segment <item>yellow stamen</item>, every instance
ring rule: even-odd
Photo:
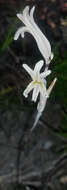
[[[40,80],[40,82],[36,80],[33,82],[34,85],[37,84],[41,86],[43,89],[43,84]]]

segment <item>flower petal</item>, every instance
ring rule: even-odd
[[[32,69],[26,64],[21,65],[23,66],[23,67],[28,73],[31,77],[33,80],[34,78],[34,73]]]
[[[19,37],[19,35],[23,36],[21,37],[24,38],[24,34],[25,32],[29,32],[28,28],[25,26],[24,27],[20,27],[17,31],[14,36],[14,40],[17,40]]]
[[[40,74],[41,79],[42,78],[46,78],[50,73],[51,75],[51,70],[48,70],[43,72]]]
[[[33,20],[34,23],[33,13],[34,14],[35,7],[34,5],[30,11],[30,16],[32,21]]]
[[[29,26],[29,29],[31,29],[31,32],[30,32],[33,36],[36,41],[38,47],[40,51],[45,59],[47,58],[48,61],[48,59],[51,55],[51,47],[49,42],[45,36],[41,31],[35,22],[33,16],[34,11],[35,7],[32,8],[30,12],[30,17],[29,14],[29,7],[28,6],[26,7],[24,12],[25,12],[24,14],[27,26]],[[25,15],[26,12],[26,16]],[[29,24],[28,22],[29,20]],[[48,48],[49,46],[49,50]]]
[[[40,93],[40,100],[37,106],[38,113],[39,112],[41,112],[42,113],[46,105],[47,100],[46,96],[43,97]]]
[[[38,34],[39,32],[40,38],[41,36],[43,41],[44,39],[46,44],[43,45],[47,45],[49,50],[50,51],[51,51],[51,47],[49,42],[45,36],[37,25],[34,20],[33,14],[35,9],[35,6],[33,6],[30,12],[31,22],[32,20],[33,25],[37,31]]]
[[[45,48],[48,53],[48,55],[52,54],[51,53],[51,47],[50,43],[46,37],[42,32],[35,22],[34,19],[33,15],[35,8],[35,7],[34,5],[30,12],[30,15],[31,21],[33,25],[33,26],[37,32],[37,33],[41,38],[42,43],[44,44],[44,49],[45,47],[44,52],[45,54]],[[44,55],[43,54],[43,56],[44,56]],[[49,56],[48,56],[48,57],[49,57]]]
[[[48,59],[51,54],[51,47],[49,42],[45,36],[37,25],[34,20],[33,14],[35,9],[35,7],[34,5],[30,12],[30,21],[31,21],[33,28],[34,26],[35,32],[35,36],[33,36],[35,39],[37,43],[37,45],[40,51],[45,59],[46,61],[46,57]]]
[[[35,73],[39,72],[41,69],[44,63],[43,59],[42,61],[41,59],[40,61],[36,63],[34,70]]]
[[[17,16],[24,24],[23,15],[24,14],[19,13],[18,12]]]
[[[44,81],[41,86],[40,84],[39,86],[40,94],[44,97],[46,93],[46,86],[44,85]]]
[[[25,32],[29,32],[30,33],[29,29],[27,27],[23,27],[21,33],[21,37],[24,38],[24,34]]]
[[[23,11],[23,16],[24,18],[28,16],[26,15],[29,15],[29,8],[31,7],[27,6],[26,6]]]
[[[27,99],[29,93],[34,87],[33,82],[31,82],[24,91],[23,94]]]
[[[51,61],[53,59],[54,55],[55,54],[51,53]]]
[[[17,14],[17,16],[27,27],[27,32],[28,30],[31,34],[32,30],[32,28],[30,23],[29,10],[29,6],[26,6],[25,9],[24,9],[22,14],[20,13],[21,14]]]
[[[30,33],[34,36],[35,36],[35,33],[34,28],[31,23],[29,13],[29,6],[26,6],[23,12],[23,15],[24,21],[23,21],[29,30]]]
[[[17,40],[19,37],[23,29],[23,27],[20,27],[17,31],[14,36],[14,40]]]
[[[36,85],[33,90],[32,99],[32,101],[36,102],[37,99],[39,94],[39,89],[37,85]]]
[[[27,7],[26,7],[21,15],[21,13],[16,14],[18,15],[17,16],[24,24],[25,25],[27,26],[25,18],[25,14],[26,10]]]

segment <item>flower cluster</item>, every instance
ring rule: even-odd
[[[34,7],[29,11],[29,6],[26,6],[22,14],[17,14],[17,17],[23,22],[25,26],[20,27],[15,34],[14,39],[16,41],[21,34],[22,39],[24,37],[24,33],[27,32],[29,32],[34,38],[37,44],[38,48],[42,55],[45,61],[47,67],[45,68],[44,72],[40,73],[40,71],[43,65],[44,65],[44,61],[42,60],[41,60],[35,64],[34,70],[31,69],[27,64],[23,64],[23,68],[27,71],[30,76],[31,76],[32,82],[30,82],[25,90],[24,89],[23,95],[27,98],[31,90],[33,91],[32,96],[32,101],[36,102],[38,97],[38,95],[40,95],[40,99],[37,108],[39,110],[37,111],[42,113],[44,109],[48,98],[52,90],[54,85],[55,85],[57,79],[55,78],[47,90],[46,85],[46,78],[51,72],[51,70],[48,70],[48,67],[50,63],[53,58],[53,53],[51,51],[51,46],[49,42],[45,36],[42,32],[37,25],[34,20],[33,14],[34,14],[35,7]]]

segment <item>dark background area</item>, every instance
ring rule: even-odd
[[[19,0],[0,0],[0,190],[9,190],[19,189],[34,190],[38,189],[45,190],[67,190],[67,2],[63,0],[29,0],[23,1]],[[30,5],[30,9],[34,5],[36,6],[34,16],[36,22],[42,31],[46,35],[50,42],[54,53],[54,58],[49,66],[52,71],[52,75],[48,77],[48,87],[54,77],[58,78],[57,82],[50,97],[48,101],[45,109],[42,116],[39,121],[35,129],[32,133],[30,129],[31,129],[36,116],[36,112],[37,102],[35,105],[31,100],[31,95],[27,100],[23,96],[23,91],[26,87],[29,82],[30,82],[30,78],[27,74],[22,68],[22,64],[25,63],[34,68],[35,63],[41,59],[43,59],[39,51],[35,41],[31,35],[26,33],[25,38],[21,40],[21,36],[17,41],[14,41],[14,35],[17,30],[22,24],[15,15],[23,10],[26,5]]]

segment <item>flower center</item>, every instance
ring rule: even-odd
[[[33,83],[35,86],[36,84],[41,86],[43,89],[43,82],[42,81],[38,81],[37,77],[36,77]]]

